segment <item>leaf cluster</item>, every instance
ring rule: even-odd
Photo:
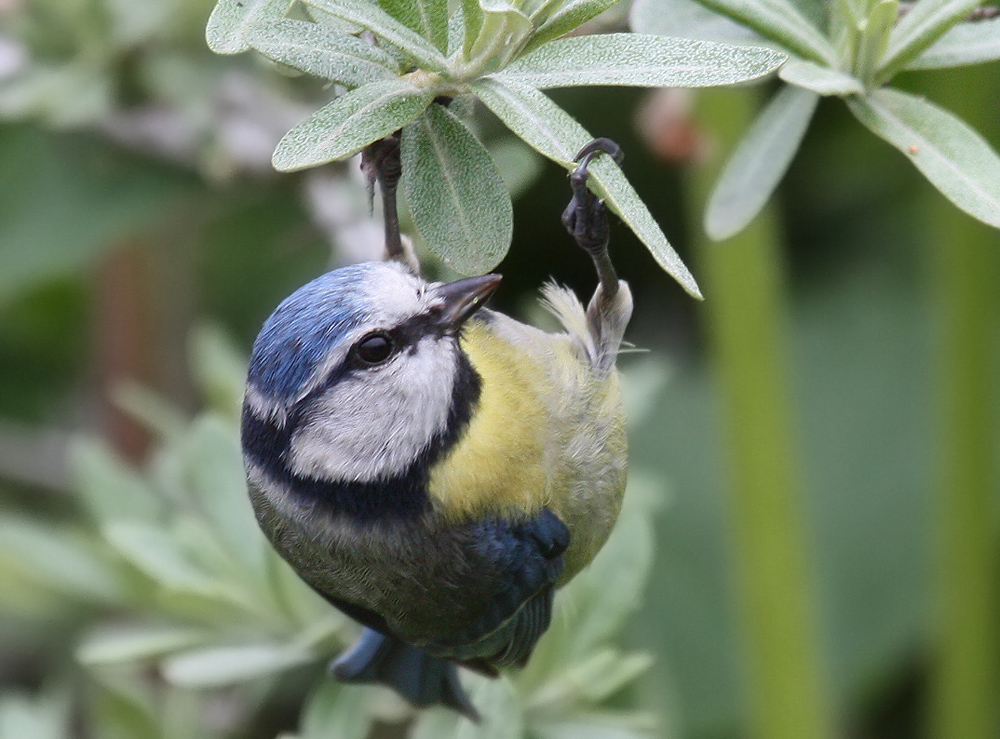
[[[912,4],[891,0],[840,0],[823,4],[798,0],[637,0],[632,11],[631,26],[643,32],[743,43],[764,43],[783,50],[791,59],[778,73],[784,84],[765,107],[727,163],[713,191],[704,217],[708,235],[720,240],[741,231],[764,206],[792,161],[822,96],[839,96],[865,128],[900,150],[947,199],[980,221],[1000,228],[1000,159],[980,135],[951,113],[922,98],[886,87],[899,72],[962,66],[1000,59],[1000,18],[988,12],[972,16],[982,0],[921,0]]]
[[[439,0],[220,0],[209,21],[207,37],[211,49],[228,55],[252,48],[279,63],[331,81],[342,94],[287,133],[274,151],[273,164],[280,170],[298,170],[351,156],[376,140],[401,130],[404,188],[417,230],[434,252],[460,273],[479,273],[493,268],[508,250],[512,231],[511,201],[495,164],[470,127],[459,100],[476,97],[519,137],[538,152],[569,170],[579,149],[594,137],[542,93],[542,89],[587,85],[678,86],[730,85],[772,72],[785,58],[773,50],[635,34],[562,37],[614,4],[618,0],[468,0],[453,4]],[[603,157],[592,167],[592,187],[641,239],[661,265],[693,295],[699,296],[697,285],[617,165]]]

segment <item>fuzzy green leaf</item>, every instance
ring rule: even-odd
[[[494,70],[503,68],[521,50],[522,44],[532,33],[532,24],[528,17],[506,0],[480,0],[482,23],[478,36],[468,53],[468,57],[476,66]]]
[[[534,89],[507,84],[495,78],[485,78],[472,84],[473,92],[517,135],[540,153],[569,170],[575,166],[573,159],[579,150],[593,138],[583,127],[542,93]],[[643,242],[663,269],[680,283],[688,293],[697,298],[702,296],[694,279],[620,169],[609,157],[597,157],[590,168],[593,189],[606,201],[609,208],[621,218]]]
[[[921,0],[912,5],[909,11],[901,18],[891,34],[879,73],[879,79],[887,81],[896,73],[905,67],[922,52],[929,47],[949,29],[964,18],[976,7],[980,4],[982,0]]]
[[[484,22],[483,9],[477,0],[461,0],[461,7],[464,24],[463,49],[466,58],[470,57],[471,51],[476,41],[479,37]]]
[[[206,634],[204,630],[182,627],[150,627],[146,626],[130,628],[116,623],[113,627],[90,634],[79,647],[76,654],[78,660],[86,666],[113,665],[152,659],[182,649],[187,649],[205,640]]]
[[[620,0],[567,0],[558,7],[533,34],[531,40],[525,47],[525,51],[531,51],[570,32],[615,5]]]
[[[950,29],[914,60],[907,65],[906,69],[928,69],[954,67],[990,62],[1000,59],[1000,17],[973,23],[960,23]]]
[[[179,544],[169,531],[149,525],[127,522],[114,522],[103,527],[104,536],[119,553],[136,567],[165,588],[212,597],[219,593],[219,586],[212,578],[188,559],[180,550]]]
[[[295,646],[270,644],[250,644],[232,647],[214,647],[194,650],[182,653],[165,660],[161,668],[165,680],[175,685],[188,688],[212,688],[232,685],[306,664],[314,660],[316,656]]]
[[[102,442],[91,439],[80,439],[73,446],[71,452],[71,464],[75,480],[75,486],[94,521],[101,524],[116,520],[135,520],[153,522],[162,520],[166,512],[166,504],[147,483],[135,473]]]
[[[369,735],[375,715],[373,711],[372,698],[376,693],[370,690],[358,691],[332,680],[321,681],[307,702],[302,714],[298,739],[365,739]]]
[[[424,38],[431,41],[442,53],[447,53],[448,35],[448,0],[378,0],[378,5],[388,13]]]
[[[981,136],[962,121],[946,111],[921,98],[884,88],[863,98],[852,98],[848,100],[851,111],[866,127],[904,153],[935,187],[958,207],[984,223],[1000,228],[1000,159]]]
[[[738,233],[760,212],[784,175],[798,148],[811,120],[820,97],[815,92],[794,86],[785,86],[773,98],[756,119],[723,169],[708,202],[705,219],[705,230],[712,239],[721,240]]]
[[[803,17],[796,7],[787,0],[699,0],[706,6],[718,13],[733,19],[753,29],[765,37],[773,40],[804,57],[820,63],[833,64],[836,56],[830,43],[810,21]]]
[[[276,20],[283,17],[291,4],[291,0],[219,0],[209,18],[206,29],[206,42],[210,49],[219,54],[235,54],[247,51],[250,47],[245,38],[245,32],[250,26],[266,20]]]
[[[778,74],[781,79],[789,83],[825,96],[833,95],[840,96],[863,93],[864,89],[860,81],[856,78],[846,73],[833,68],[802,60],[792,60],[783,65],[779,70]]]
[[[247,571],[264,579],[265,575],[265,559],[267,543],[260,531],[249,500],[241,450],[234,430],[213,415],[203,415],[195,421],[185,439],[181,452],[188,479],[188,487],[193,492],[195,500],[210,523],[215,538]]]
[[[402,145],[403,186],[417,230],[433,251],[455,270],[464,274],[481,274],[495,267],[505,256],[512,238],[513,216],[509,194],[498,170],[489,154],[462,121],[441,105],[430,105],[423,115],[403,130]]]
[[[441,72],[446,71],[447,63],[443,54],[434,44],[383,10],[373,2],[362,0],[302,0],[305,4],[329,14],[344,21],[362,26],[407,54],[423,69]]]
[[[391,133],[415,119],[432,101],[433,93],[413,86],[404,80],[392,79],[363,86],[347,93],[315,113],[284,136],[277,146],[272,159],[274,167],[281,171],[291,171],[345,158],[361,150],[370,143]]]
[[[858,40],[854,61],[853,73],[868,84],[876,78],[876,71],[882,61],[889,42],[890,35],[897,20],[899,8],[898,0],[881,0],[873,5],[864,24]]]
[[[707,41],[671,38],[649,35],[625,33],[581,36],[553,41],[518,59],[495,76],[505,82],[539,89],[588,85],[615,85],[657,87],[695,87],[732,84],[763,76],[773,71],[787,58],[784,54],[769,49],[735,46]]]
[[[245,33],[246,40],[254,48],[269,58],[307,73],[336,82],[351,88],[394,77],[398,74],[398,62],[385,51],[358,38],[321,24],[295,20],[282,20],[274,23],[250,26]]]
[[[746,44],[759,43],[764,39],[748,27],[710,10],[694,0],[635,0],[630,10],[629,27],[636,32],[663,36]]]

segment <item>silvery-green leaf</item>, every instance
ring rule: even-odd
[[[882,89],[862,98],[849,98],[848,103],[852,112],[866,127],[904,153],[935,187],[958,207],[984,223],[1000,228],[1000,159],[981,136],[962,121],[946,111],[921,98],[890,89]]]
[[[235,428],[229,426],[213,415],[203,415],[195,421],[180,450],[188,478],[188,486],[194,494],[196,502],[209,521],[215,538],[249,572],[263,580],[265,573],[265,553],[267,544],[259,528],[249,500],[241,450]]]
[[[912,5],[892,31],[880,70],[880,78],[887,81],[897,72],[906,66],[939,38],[950,28],[967,16],[972,10],[980,4],[982,0],[921,0]]]
[[[276,22],[249,26],[244,38],[254,48],[269,58],[313,75],[337,82],[347,87],[357,87],[368,83],[395,77],[398,72],[397,62],[391,55],[378,47],[322,24],[287,19]]]
[[[706,6],[716,12],[746,25],[764,36],[782,44],[790,50],[806,58],[822,63],[833,64],[835,60],[835,53],[829,42],[812,23],[803,16],[794,5],[787,0],[699,0]]]
[[[211,688],[233,685],[309,663],[315,659],[315,655],[290,645],[260,644],[249,644],[232,647],[215,647],[193,650],[175,655],[162,663],[162,674],[170,684],[189,688]]]
[[[184,627],[130,627],[117,624],[111,627],[89,634],[78,648],[76,654],[78,660],[86,666],[108,665],[147,660],[182,649],[189,648],[205,640],[207,635],[204,630]]]
[[[889,42],[890,35],[898,16],[899,0],[880,0],[873,5],[860,31],[855,52],[853,72],[868,85],[877,77],[875,73],[881,62]]]
[[[915,59],[907,65],[905,69],[927,69],[963,66],[1000,60],[1000,17],[973,23],[959,23],[951,28]]]
[[[381,9],[376,3],[363,0],[302,0],[307,5],[316,8],[342,20],[360,25],[406,53],[415,60],[421,68],[441,72],[447,71],[447,63],[441,51],[425,38]]]
[[[532,730],[534,739],[648,739],[652,736],[660,736],[661,732],[657,731],[657,723],[652,717],[646,718],[640,715],[637,721],[632,714],[626,714],[615,721],[605,713],[595,715],[588,712],[581,715],[576,713],[566,720],[544,719],[532,723]],[[637,723],[641,726],[635,727],[628,725]]]
[[[5,512],[0,519],[0,560],[19,573],[24,572],[32,582],[76,598],[101,601],[113,601],[120,597],[120,586],[114,570],[99,556],[91,544],[67,527],[55,525]]]
[[[165,504],[143,479],[136,474],[103,443],[92,439],[81,439],[74,444],[71,451],[71,465],[75,482],[75,489],[79,492],[91,518],[98,523],[128,519],[152,522],[161,520],[166,510]]]
[[[416,228],[431,249],[456,271],[465,274],[480,274],[493,268],[503,259],[510,245],[513,226],[512,208],[508,191],[492,158],[462,121],[441,105],[430,105],[421,117],[403,129],[402,150],[403,186]]]
[[[264,20],[276,20],[283,17],[291,4],[291,0],[219,0],[208,20],[206,31],[206,40],[210,49],[219,54],[238,54],[250,48],[243,34],[250,25],[259,23]]]
[[[578,36],[553,41],[518,59],[494,76],[509,83],[538,89],[590,85],[615,85],[657,87],[695,87],[732,84],[756,78],[772,72],[787,58],[784,54],[768,49],[736,46],[714,42],[629,33]]]
[[[357,690],[332,680],[322,680],[305,705],[300,722],[300,732],[297,739],[364,739],[369,736],[374,717],[371,704],[371,699],[375,692],[370,690]]]
[[[482,721],[478,724],[465,720],[459,723],[453,739],[522,739],[524,735],[524,719],[521,703],[509,679],[504,675],[495,680],[485,679],[478,680],[470,687],[470,698],[482,716]]]
[[[231,336],[216,323],[202,322],[195,325],[190,335],[189,346],[192,373],[201,394],[210,408],[236,423],[239,421],[247,371],[247,358],[242,349],[237,347]]]
[[[761,43],[762,37],[746,26],[714,12],[694,0],[636,0],[630,9],[629,26],[636,32],[671,37],[696,39],[744,44]]]
[[[721,240],[738,233],[760,212],[784,175],[800,144],[820,97],[810,90],[789,85],[783,87],[760,113],[724,167],[706,206],[705,230],[712,239]]]
[[[482,23],[476,39],[467,53],[468,59],[478,68],[486,68],[493,70],[502,68],[521,50],[522,42],[532,34],[533,27],[529,18],[507,0],[479,0],[480,12]]]
[[[531,51],[570,32],[615,5],[620,0],[569,0],[558,5],[556,9],[534,33],[530,41],[525,47],[525,51]]]
[[[448,0],[378,0],[378,5],[389,14],[416,32],[422,37],[430,41],[443,53],[447,53],[448,33]]]
[[[169,531],[149,525],[123,521],[107,524],[102,530],[105,537],[120,554],[133,565],[166,588],[203,595],[212,595],[218,591],[217,583],[206,573],[200,569],[181,552],[177,543]]]
[[[847,73],[833,68],[802,60],[789,60],[779,69],[778,74],[781,79],[790,84],[807,89],[824,96],[833,95],[840,96],[863,93],[864,89],[860,81]]]
[[[485,78],[472,84],[473,91],[512,131],[540,153],[569,170],[575,166],[573,159],[581,148],[594,139],[583,127],[542,93],[534,89],[506,84],[495,78]],[[694,297],[702,297],[693,277],[670,245],[662,231],[616,164],[608,157],[596,157],[589,171],[595,191],[604,198],[609,208],[621,218],[643,242],[663,269],[672,276]]]
[[[274,167],[281,171],[290,171],[345,158],[359,151],[372,142],[401,128],[418,116],[432,101],[434,93],[414,87],[403,79],[393,79],[362,86],[345,94],[315,113],[284,136],[277,146],[272,159]]]

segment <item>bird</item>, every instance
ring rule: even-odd
[[[633,307],[628,284],[616,277],[607,256],[608,229],[603,203],[587,189],[587,164],[602,151],[621,157],[614,143],[601,138],[582,151],[571,181],[575,195],[562,220],[598,266],[600,283],[586,310],[574,293],[551,282],[542,288],[542,304],[562,323],[562,332],[549,333],[484,306],[502,279],[494,273],[444,282],[427,281],[398,259],[344,266],[319,276],[284,299],[265,321],[252,349],[241,419],[241,439],[250,497],[259,525],[275,549],[310,587],[364,627],[361,638],[331,665],[334,676],[346,682],[387,684],[417,708],[441,704],[477,721],[480,716],[462,686],[458,666],[495,678],[502,669],[523,667],[551,621],[554,593],[590,562],[609,536],[620,510],[627,474],[627,445],[616,360]]]

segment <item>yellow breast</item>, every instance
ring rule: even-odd
[[[466,432],[445,458],[434,467],[429,484],[429,492],[439,511],[448,518],[480,517],[491,513],[501,516],[533,514],[546,505],[549,487],[544,461],[546,424],[545,409],[539,396],[542,373],[532,358],[493,332],[485,322],[474,320],[467,324],[462,337],[462,346],[482,381],[481,395]]]

